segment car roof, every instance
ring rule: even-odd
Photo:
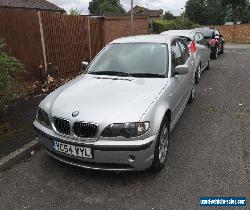
[[[201,31],[204,35],[206,37],[212,37],[213,34],[215,30],[218,30],[216,28],[202,27],[203,28],[199,28],[195,29]]]
[[[195,35],[196,30],[170,30],[168,31],[163,32],[160,34],[169,35],[173,35],[187,37],[191,39],[193,39],[194,33]]]
[[[199,27],[201,28],[197,28],[195,29],[204,30],[217,30],[217,28],[213,27]]]
[[[158,34],[156,35],[142,35],[126,37],[120,38],[113,41],[110,43],[167,43],[167,44],[171,42],[173,40],[178,38],[178,36],[170,35],[169,36]]]

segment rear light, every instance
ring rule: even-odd
[[[192,41],[189,46],[189,50],[191,53],[195,53],[196,51],[197,50],[195,41]]]
[[[213,47],[215,46],[218,41],[217,39],[212,39],[209,41],[209,45]]]

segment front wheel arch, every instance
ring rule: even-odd
[[[163,119],[162,120],[161,124],[157,138],[154,151],[154,158],[152,164],[150,168],[151,171],[158,172],[163,168],[166,162],[168,152],[169,144],[170,128],[169,111],[167,111]],[[159,147],[162,143],[161,139],[161,135],[164,128],[167,129],[167,144],[162,144],[164,145],[166,146],[166,151],[163,153],[165,153],[164,158],[165,159],[161,160],[162,155],[159,156],[160,152],[162,154],[164,154],[159,151],[162,151]]]
[[[168,109],[165,115],[169,121],[170,123],[171,121],[171,111],[172,110]],[[163,117],[163,119],[164,119],[164,118]]]

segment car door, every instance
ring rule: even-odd
[[[170,102],[173,106],[172,111],[172,122],[173,122],[172,126],[176,123],[185,106],[185,104],[187,101],[187,97],[189,97],[189,94],[190,82],[194,76],[192,69],[188,74],[182,75],[177,75],[175,74],[175,70],[176,66],[185,64],[189,66],[191,70],[192,68],[193,70],[194,62],[190,56],[187,45],[183,41],[178,39],[178,40],[173,41],[171,45],[171,68],[170,85],[169,90],[170,88]]]
[[[201,33],[200,34],[201,38],[202,36],[201,44],[204,48],[203,47],[204,51],[204,63],[205,61],[204,65],[206,65],[203,67],[207,66],[210,60],[210,54],[211,52],[209,44],[206,40],[204,35]]]
[[[194,37],[195,40],[197,45],[197,53],[200,55],[196,56],[200,58],[201,66],[201,68],[204,69],[208,62],[208,61],[210,54],[209,49],[207,45],[204,37],[202,33],[198,32],[197,32]],[[209,56],[208,54],[209,52]]]
[[[185,42],[181,39],[179,39],[178,42],[179,45],[181,50],[183,60],[182,64],[183,63],[189,67],[189,71],[188,74],[184,75],[183,74],[186,84],[187,82],[187,86],[186,89],[187,89],[191,88],[192,84],[194,78],[195,70],[194,66],[195,62],[189,51],[189,50]],[[189,95],[188,96],[189,98]]]

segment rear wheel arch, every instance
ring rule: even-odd
[[[171,121],[171,111],[172,110],[168,109],[165,114],[165,116],[169,121],[170,123]]]
[[[200,80],[201,74],[202,64],[201,66],[201,61],[199,61],[199,63],[195,71],[195,83],[198,84]]]

